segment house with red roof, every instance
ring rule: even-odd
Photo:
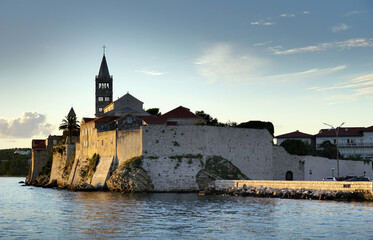
[[[277,140],[277,145],[280,145],[284,140],[291,139],[302,140],[303,142],[312,143],[314,142],[317,149],[323,142],[328,141],[336,145],[338,142],[339,153],[345,157],[354,156],[358,155],[364,158],[368,158],[373,159],[373,126],[368,127],[340,127],[336,129],[321,129],[317,134],[313,135],[308,134],[297,131],[276,136]]]
[[[373,158],[373,126],[365,128],[366,127],[342,127],[335,129],[321,129],[318,134],[314,135],[316,142],[316,148],[325,141],[329,141],[334,144],[338,144],[339,152],[345,157],[359,155],[364,158]]]
[[[314,137],[313,135],[301,132],[298,130],[295,131],[290,133],[289,133],[276,136],[277,141],[277,145],[281,145],[282,142],[286,140],[300,140],[310,145],[314,142]]]

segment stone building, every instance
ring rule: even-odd
[[[33,139],[32,142],[32,148],[31,152],[32,156],[31,160],[31,164],[28,175],[26,179],[26,183],[30,184],[31,182],[35,181],[40,172],[42,168],[48,161],[52,153],[53,146],[55,146],[62,140],[62,136],[50,135],[49,135],[47,139]]]

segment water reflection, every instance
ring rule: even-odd
[[[373,232],[370,224],[373,220],[373,203],[322,201],[231,197],[215,196],[199,196],[195,194],[156,193],[152,194],[124,194],[105,192],[74,192],[28,187],[20,187],[16,180],[0,178],[0,236],[5,236],[5,239],[12,238],[43,239],[59,239],[63,238],[76,239],[110,239],[129,238],[154,239],[248,239],[252,238],[275,239],[340,238],[357,238],[366,239],[373,238]]]

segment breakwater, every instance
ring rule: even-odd
[[[298,181],[265,181],[231,180],[215,180],[215,187],[209,188],[204,191],[204,194],[220,194],[230,196],[252,196],[257,197],[280,198],[303,199],[326,200],[345,200],[349,201],[353,200],[358,201],[373,201],[372,182],[332,182]]]

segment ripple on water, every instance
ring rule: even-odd
[[[373,219],[373,203],[297,200],[252,198],[212,196],[199,196],[195,194],[156,193],[152,194],[123,194],[106,192],[75,192],[29,187],[22,187],[18,184],[19,178],[0,178],[0,235],[6,239],[91,239],[137,238],[142,239],[245,239],[344,239],[348,238],[373,239],[373,232],[371,226]]]

